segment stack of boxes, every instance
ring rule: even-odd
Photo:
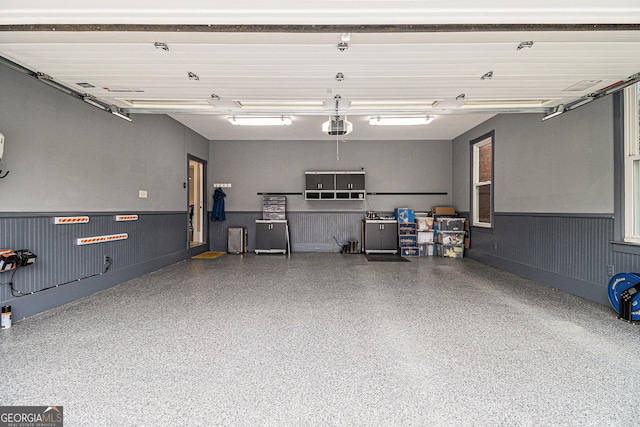
[[[417,231],[414,214],[413,210],[408,208],[399,208],[395,210],[394,215],[398,222],[398,244],[400,248],[400,255],[403,257],[419,257],[419,249],[417,241]]]
[[[459,258],[463,257],[465,245],[468,247],[468,239],[466,238],[468,227],[468,222],[463,218],[458,218],[453,207],[437,207],[432,210],[435,223],[434,228],[434,234],[436,245],[436,252],[439,256],[446,257]]]
[[[286,220],[286,196],[263,196],[263,220]]]
[[[434,207],[431,212],[421,213],[414,213],[412,209],[406,208],[395,209],[394,215],[398,222],[398,240],[401,256],[405,257],[428,256],[439,255],[437,256],[457,258],[463,257],[464,249],[469,247],[469,240],[468,236],[469,226],[465,218],[458,217],[453,207]]]
[[[434,226],[433,217],[427,213],[416,213],[415,216],[417,231],[417,239],[420,256],[434,256],[434,239],[433,224]]]

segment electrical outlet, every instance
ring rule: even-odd
[[[615,275],[615,269],[613,265],[607,265],[607,274],[610,278],[611,277]]]

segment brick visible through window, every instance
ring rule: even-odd
[[[490,227],[492,215],[492,189],[493,167],[493,155],[492,150],[493,138],[493,134],[488,134],[472,142],[473,169],[472,174],[473,179],[472,186],[473,197],[472,212],[473,224],[479,226]]]

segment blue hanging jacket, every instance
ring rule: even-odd
[[[217,220],[222,221],[226,220],[225,216],[224,207],[224,198],[226,195],[221,188],[217,188],[213,195],[214,204],[213,205],[213,209],[211,215],[211,221],[215,221]]]

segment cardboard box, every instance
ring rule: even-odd
[[[455,208],[453,207],[433,207],[432,210],[432,214],[435,215],[455,215],[456,213]]]
[[[414,213],[412,209],[408,208],[398,208],[394,210],[394,216],[398,223],[414,223],[415,221]]]

